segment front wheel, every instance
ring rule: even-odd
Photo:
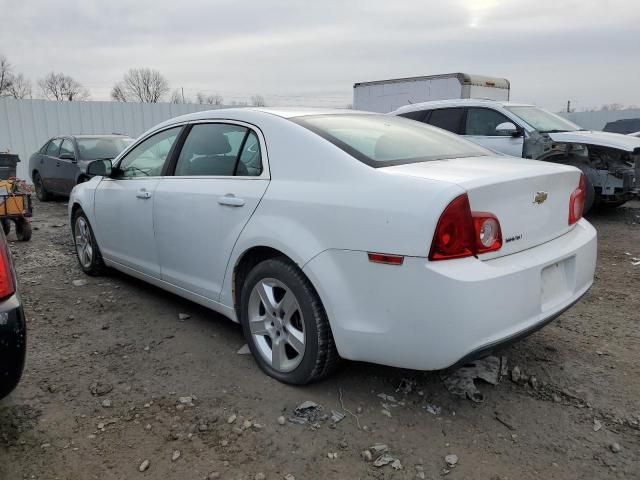
[[[78,261],[83,271],[89,275],[96,276],[104,273],[105,267],[100,251],[88,220],[82,210],[78,210],[73,218],[73,233]]]
[[[41,201],[45,202],[51,199],[51,195],[46,190],[41,176],[39,173],[35,173],[33,177],[34,184],[37,198]]]
[[[321,379],[331,373],[338,364],[338,355],[327,316],[317,293],[303,272],[293,263],[284,258],[272,258],[264,261],[256,266],[248,275],[242,287],[240,307],[240,316],[242,327],[250,349],[260,368],[269,375],[284,383],[301,385]]]

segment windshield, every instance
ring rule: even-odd
[[[113,159],[129,145],[133,142],[133,139],[126,137],[116,137],[112,138],[98,137],[93,138],[78,138],[77,141],[79,151],[80,159],[85,160],[108,159]]]
[[[579,126],[557,115],[534,106],[505,106],[505,108],[514,114],[519,117],[536,130],[541,133],[548,133],[583,130]]]
[[[489,151],[458,136],[431,126],[401,117],[370,114],[335,114],[294,118],[293,121],[305,127],[326,139],[357,159],[368,165],[376,168],[402,164],[465,157],[491,155]]]

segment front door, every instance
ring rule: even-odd
[[[73,142],[69,137],[63,140],[60,149],[60,153],[56,165],[56,182],[59,187],[59,191],[68,196],[76,183],[76,179],[78,175],[78,160]]]
[[[490,108],[470,107],[467,111],[465,128],[463,132],[464,137],[469,140],[482,146],[497,152],[517,157],[522,157],[524,141],[524,136],[520,135],[515,137],[509,134],[502,134],[496,130],[496,127],[502,123],[509,122],[515,125],[513,121],[501,113]]]
[[[182,127],[174,127],[148,137],[126,154],[116,166],[111,178],[106,178],[101,181],[95,192],[95,212],[96,220],[94,228],[97,240],[104,258],[155,278],[160,278],[160,269],[154,234],[153,214],[155,193],[162,176],[163,169]]]
[[[262,152],[264,147],[257,133],[244,125],[232,123],[204,123],[191,126],[173,169],[175,174],[165,176],[155,191],[155,217],[156,243],[161,264],[161,279],[210,300],[218,302],[229,257],[238,237],[259,203],[269,183],[268,171],[263,166]]]

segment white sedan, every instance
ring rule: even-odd
[[[342,358],[422,370],[442,369],[487,353],[540,328],[578,300],[592,285],[596,260],[596,231],[582,216],[585,180],[575,167],[499,156],[446,131],[406,119],[351,111],[309,111],[248,108],[200,112],[172,119],[148,131],[112,162],[96,161],[88,167],[93,179],[74,188],[68,206],[79,263],[92,276],[110,266],[224,314],[241,325],[253,355],[264,372],[286,383],[303,384],[328,375]]]

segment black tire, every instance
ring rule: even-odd
[[[92,276],[99,276],[105,273],[106,269],[100,250],[87,217],[81,209],[79,209],[74,213],[72,228],[74,241],[74,245],[76,249],[76,256],[80,266],[85,273]],[[91,254],[81,260],[81,254],[79,248],[77,232],[76,231],[79,227],[79,219],[85,222],[87,230],[87,240],[91,242]]]
[[[21,219],[16,220],[15,225],[16,236],[19,241],[30,241],[32,234],[32,228],[30,223],[24,218],[19,218]]]
[[[619,200],[615,201],[605,202],[600,202],[597,206],[603,209],[612,210],[620,206],[621,206],[627,202],[627,200]]]
[[[11,228],[11,221],[8,219],[1,219],[0,221],[2,224],[2,228],[4,232],[5,236],[9,235]]]
[[[318,295],[311,283],[303,273],[294,263],[283,257],[278,257],[263,261],[252,269],[246,278],[241,290],[240,307],[240,319],[244,334],[254,358],[262,370],[268,375],[284,383],[298,385],[302,385],[322,379],[332,373],[338,365],[339,358],[326,312]],[[252,291],[257,284],[266,279],[274,279],[282,283],[294,294],[298,304],[304,326],[305,349],[299,364],[292,371],[284,372],[274,369],[263,357],[249,328],[249,302]]]
[[[41,176],[37,171],[33,176],[34,183],[36,195],[39,200],[44,202],[49,201],[52,197],[50,193],[46,190]]]
[[[27,339],[26,324],[24,315],[21,309],[17,309],[9,314],[8,323],[4,326],[0,332],[0,399],[2,399],[15,389],[19,382],[24,368],[27,345]]]

